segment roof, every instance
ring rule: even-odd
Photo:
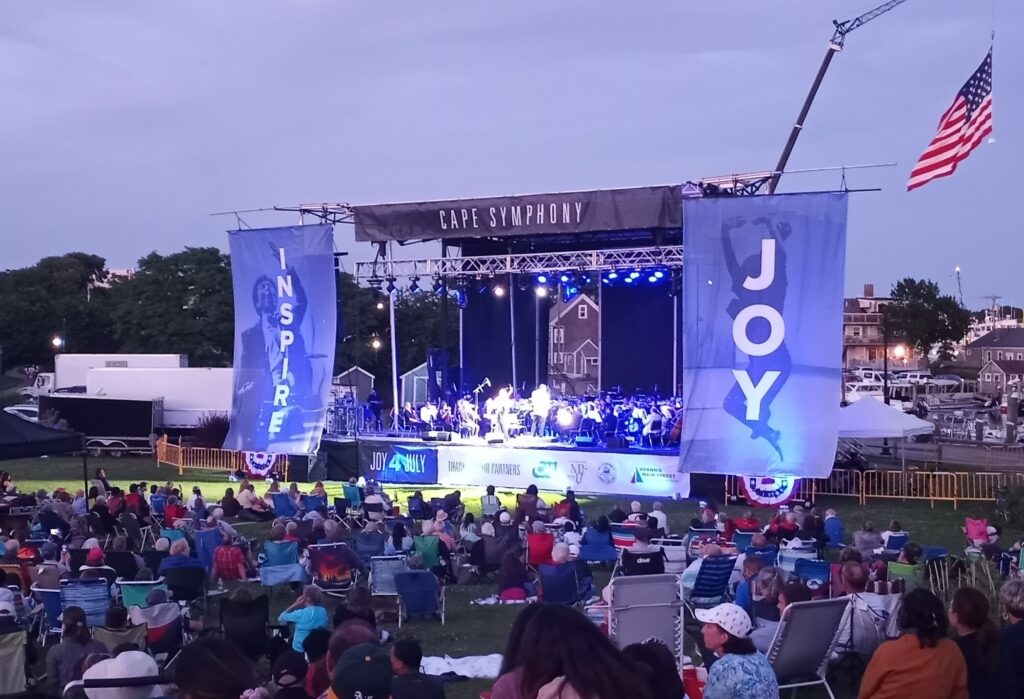
[[[998,328],[987,333],[981,337],[968,344],[966,348],[1003,348],[1007,347],[1018,348],[1024,347],[1024,328]]]
[[[983,371],[991,365],[996,365],[1004,374],[1024,374],[1024,361],[1020,360],[992,360],[986,362],[981,371]]]
[[[601,311],[595,301],[585,294],[580,294],[565,304],[563,304],[563,309],[559,311],[554,320],[549,322],[556,322],[562,318],[573,309],[577,307],[581,302],[585,302],[597,312]]]
[[[83,437],[80,433],[57,429],[29,421],[0,410],[0,460],[30,457],[53,453],[62,453],[82,450]]]
[[[936,428],[934,424],[905,413],[893,406],[885,404],[883,401],[867,396],[840,410],[838,437],[843,438],[863,439],[904,438],[921,434],[932,434]]]

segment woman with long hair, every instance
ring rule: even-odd
[[[676,660],[674,655],[665,644],[657,640],[650,640],[643,643],[636,643],[626,646],[623,650],[623,654],[628,658],[634,661],[647,675],[647,683],[652,699],[682,699],[684,695],[684,689],[681,678],[676,665]]]
[[[897,621],[902,636],[884,643],[875,651],[862,678],[858,699],[967,699],[967,668],[962,654],[956,644],[948,638],[949,622],[943,603],[933,594],[921,587],[904,595]]]
[[[491,699],[632,699],[652,699],[647,687],[636,683],[636,668],[591,621],[572,608],[540,603],[526,624],[513,661],[516,667],[501,677],[492,690]]]
[[[750,618],[742,608],[732,603],[724,603],[707,610],[696,610],[696,619],[704,624],[701,629],[704,647],[719,657],[710,668],[703,699],[777,699],[779,695],[778,683],[773,669],[765,656],[758,652],[749,636],[752,630]]]
[[[51,695],[60,696],[65,686],[70,682],[81,677],[81,661],[90,654],[105,654],[109,651],[103,644],[93,639],[89,628],[84,610],[76,606],[70,606],[63,609],[62,622],[63,635],[60,643],[48,652],[46,658],[47,679],[50,684]]]
[[[990,605],[985,595],[977,589],[968,587],[957,590],[953,595],[949,615],[951,624],[957,631],[956,642],[962,652],[967,667],[968,693],[971,699],[985,699],[1011,696],[1010,688],[1014,686],[1013,662],[1006,645],[1001,642],[995,626],[989,617]]]
[[[391,556],[407,554],[412,549],[413,543],[413,538],[409,536],[403,523],[397,522],[394,526],[391,534],[386,543],[384,553],[385,556]]]

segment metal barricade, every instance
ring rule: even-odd
[[[956,474],[947,472],[928,472],[908,470],[866,470],[862,477],[862,491],[861,504],[865,504],[868,498],[882,498],[912,500],[929,500],[933,508],[936,500],[956,503]]]
[[[180,476],[184,474],[184,468],[233,472],[238,471],[248,471],[245,452],[230,450],[196,447],[186,447],[169,443],[165,435],[156,444],[156,455],[158,464],[166,464],[177,468]],[[284,480],[288,479],[290,462],[287,455],[276,454],[271,471]]]

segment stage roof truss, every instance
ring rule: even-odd
[[[683,260],[683,245],[583,251],[549,252],[485,256],[434,258],[411,260],[383,260],[356,263],[355,277],[362,281],[416,277],[424,278],[435,277],[490,276],[511,274],[532,275],[565,271],[603,271],[660,268],[681,268]]]

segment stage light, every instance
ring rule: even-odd
[[[496,297],[500,298],[505,295],[505,290],[503,286],[499,284],[493,287],[493,292]]]
[[[634,279],[638,278],[641,274],[637,271],[634,271],[630,273],[629,278]]]
[[[608,273],[608,279],[613,280],[617,279],[619,275],[618,274],[615,270],[613,270]]]
[[[652,275],[648,277],[648,281],[651,283],[655,283],[658,281],[658,277]]]
[[[468,299],[466,291],[464,288],[458,288],[454,293],[455,298],[457,305],[460,309],[465,309],[468,304]]]
[[[397,287],[395,282],[398,281],[393,277],[389,277],[387,280],[387,284],[385,288],[386,292],[390,295],[396,291]]]
[[[420,290],[419,283],[418,285],[419,277],[417,276],[411,276],[410,279],[410,283],[408,291],[412,294],[418,293]]]
[[[625,283],[631,283],[633,282],[635,278],[631,276],[628,276],[624,279]]]
[[[558,408],[556,415],[556,420],[559,426],[563,427],[568,427],[572,425],[573,421],[573,412],[567,408]]]
[[[385,307],[384,303],[382,302],[377,302],[376,306],[377,310],[383,310]]]
[[[368,281],[370,288],[376,290],[381,290],[383,283],[383,279],[376,277],[371,277]]]
[[[370,344],[371,348],[375,350],[380,350],[383,345],[382,341],[377,337],[372,337]]]
[[[548,295],[548,290],[546,286],[539,286],[535,288],[536,295],[540,298],[546,298]]]
[[[443,296],[446,290],[446,284],[444,279],[439,276],[435,276],[433,283],[433,290],[434,294],[439,296]]]
[[[567,303],[580,294],[580,287],[573,283],[572,283],[562,285],[562,299],[563,303]]]
[[[61,336],[57,335],[52,338],[51,344],[56,350],[60,350],[64,344],[64,340]]]
[[[660,270],[656,270],[653,276],[659,279],[663,278],[664,276],[664,272]]]
[[[562,273],[559,278],[560,282],[564,283],[568,282],[571,278],[571,276],[566,273]]]
[[[537,276],[537,282],[540,284],[545,284],[548,282],[548,278],[545,274],[541,274]]]

